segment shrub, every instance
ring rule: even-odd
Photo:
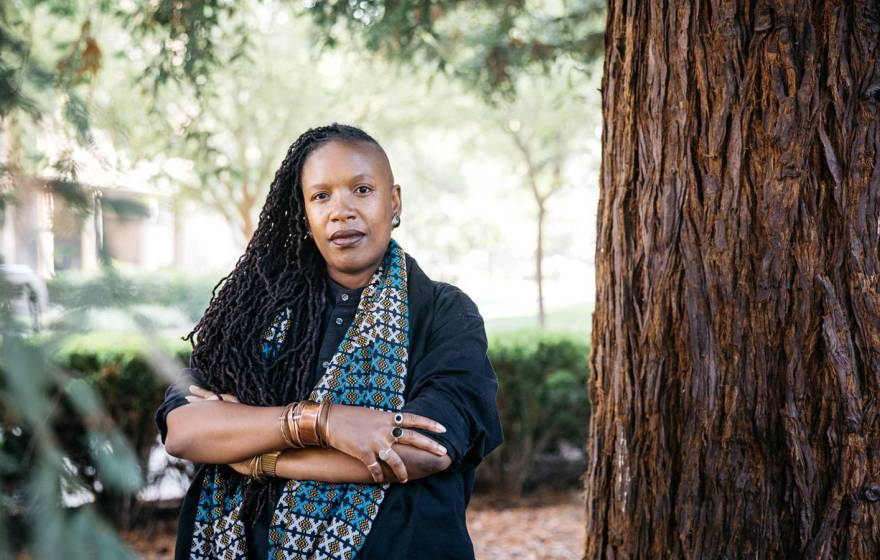
[[[211,297],[212,290],[221,277],[219,274],[207,275],[191,275],[170,271],[151,272],[108,269],[96,274],[85,275],[74,272],[64,272],[57,275],[47,283],[50,301],[67,308],[84,307],[88,306],[103,307],[128,306],[138,304],[173,307],[181,310],[193,321],[197,320],[206,309]]]
[[[123,433],[133,449],[142,472],[146,473],[150,454],[156,443],[157,431],[153,415],[162,401],[168,380],[158,373],[147,357],[149,355],[147,342],[140,336],[94,332],[88,334],[69,338],[54,358],[55,363],[68,372],[76,383],[87,383],[103,402],[103,407],[117,428]],[[64,420],[57,427],[61,445],[72,464],[90,485],[98,506],[112,515],[123,526],[129,525],[133,518],[135,504],[130,497],[107,491],[97,481],[97,470],[94,464],[85,427],[66,411],[61,416]],[[189,362],[190,344],[181,340],[162,342],[160,350],[180,366]],[[66,410],[73,404],[67,399],[61,402]]]
[[[499,379],[498,404],[505,440],[500,448],[487,457],[480,469],[479,485],[510,493],[520,493],[535,468],[535,459],[566,441],[582,448],[586,442],[589,413],[587,386],[589,349],[587,343],[570,335],[525,331],[490,336],[489,355]],[[76,382],[87,383],[103,402],[103,407],[134,449],[142,471],[146,472],[150,453],[156,442],[155,411],[161,403],[168,380],[157,372],[147,358],[148,346],[141,336],[101,332],[67,338],[53,360],[69,373]],[[98,480],[93,450],[89,449],[88,432],[75,415],[63,413],[59,417],[75,419],[57,426],[60,442],[70,461],[90,484],[98,505],[124,525],[133,519],[133,503],[103,489]],[[164,352],[181,365],[189,362],[190,344],[178,339],[163,342]]]
[[[505,439],[501,447],[489,456],[481,470],[481,482],[506,493],[520,494],[535,465],[536,458],[556,448],[564,440],[580,448],[585,446],[589,417],[589,402],[587,392],[589,346],[586,341],[569,334],[543,333],[537,330],[495,335],[490,338],[489,355],[499,380],[498,403]]]

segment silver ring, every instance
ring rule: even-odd
[[[403,428],[396,426],[391,431],[392,438],[394,439],[394,443],[399,443],[399,441],[403,434]]]
[[[385,461],[389,458],[392,451],[393,450],[389,447],[390,448],[384,449],[379,451],[378,456],[380,460]]]
[[[404,417],[402,413],[401,412],[397,412],[394,416],[394,422],[396,426],[402,426],[403,424]]]

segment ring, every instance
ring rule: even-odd
[[[392,429],[391,433],[395,443],[398,443],[403,434],[403,429],[399,426]]]
[[[404,418],[402,413],[398,412],[394,415],[394,421],[395,425],[400,426],[402,426]]]
[[[385,461],[390,457],[390,452],[391,454],[392,450],[389,446],[389,448],[385,449],[379,451],[378,456],[380,460]]]
[[[379,464],[378,461],[376,461],[366,466],[369,468],[375,465],[377,465]]]

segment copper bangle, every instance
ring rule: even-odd
[[[329,413],[333,403],[326,397],[319,405],[317,431],[321,447],[325,448],[329,447],[329,436],[328,427]]]
[[[304,402],[298,424],[301,437],[304,444],[308,446],[316,446],[320,445],[317,426],[320,405],[313,401],[308,400]]]
[[[262,483],[266,480],[264,476],[262,465],[262,455],[258,455],[253,457],[251,461],[251,478],[258,482]]]
[[[300,426],[301,413],[304,402],[300,401],[295,404],[290,410],[287,417],[288,429],[291,433],[293,443],[295,447],[300,448],[305,447],[305,443],[303,441]]]
[[[294,406],[294,403],[291,403],[286,406],[279,419],[281,427],[282,438],[287,446],[292,448],[296,446],[291,434],[290,425],[288,421],[288,417],[290,412]]]

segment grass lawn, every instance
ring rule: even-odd
[[[580,333],[588,336],[591,328],[592,304],[582,303],[563,308],[547,309],[546,314],[546,322],[545,329],[548,331],[574,333]],[[534,329],[538,327],[537,315],[505,317],[486,320],[486,329],[491,335],[513,331],[520,331]]]

